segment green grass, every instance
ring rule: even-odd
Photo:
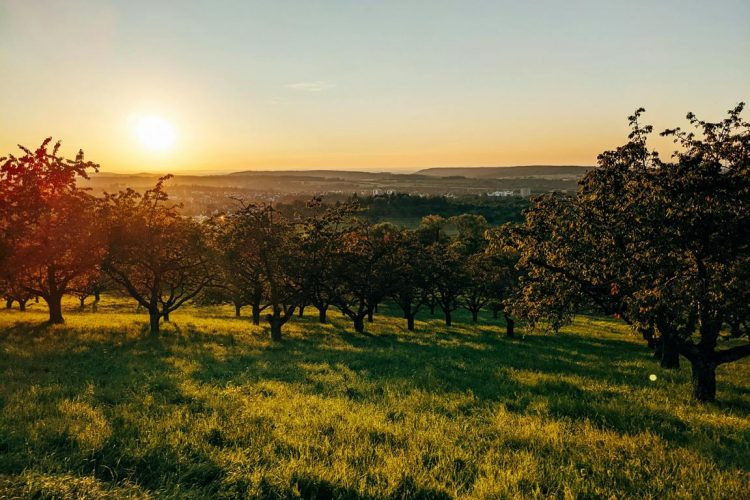
[[[229,308],[189,308],[176,312],[160,339],[147,339],[146,317],[125,300],[105,298],[98,313],[76,312],[71,301],[64,326],[44,327],[45,311],[41,303],[25,313],[1,311],[0,320],[0,497],[316,497],[370,498],[645,497],[750,497],[750,363],[746,360],[719,369],[718,405],[697,405],[689,399],[689,367],[676,372],[661,371],[641,342],[619,323],[603,318],[582,318],[558,335],[528,334],[513,341],[502,337],[503,327],[482,316],[482,325],[472,326],[460,315],[456,326],[447,330],[437,318],[421,317],[414,334],[404,331],[402,318],[379,315],[366,336],[351,333],[350,325],[334,312],[331,325],[317,325],[314,312],[286,327],[286,341],[273,346],[264,327],[254,327],[247,318],[234,319]]]

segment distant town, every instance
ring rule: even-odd
[[[176,175],[168,182],[170,199],[180,204],[185,215],[207,217],[235,207],[239,200],[288,204],[318,195],[332,201],[343,201],[353,196],[364,197],[390,196],[400,194],[416,197],[442,197],[455,200],[464,197],[510,198],[514,197],[527,198],[535,194],[554,191],[564,193],[575,191],[577,180],[593,167],[581,166],[519,166],[513,167],[439,168],[425,169],[413,174],[399,174],[383,172],[337,171],[332,170],[288,171],[247,171],[221,175]],[[152,173],[134,174],[115,174],[103,172],[92,175],[87,185],[95,192],[115,192],[128,186],[140,191],[152,187],[160,175]]]

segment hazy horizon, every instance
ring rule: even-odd
[[[467,165],[420,167],[416,168],[406,167],[402,168],[396,167],[386,168],[348,167],[336,168],[317,167],[299,168],[289,167],[274,169],[262,168],[218,169],[204,168],[186,169],[175,172],[165,170],[143,171],[113,170],[101,167],[98,173],[102,174],[125,175],[163,175],[171,173],[175,175],[224,175],[247,172],[255,172],[259,173],[270,172],[274,173],[316,171],[379,173],[390,173],[407,175],[430,169],[444,169],[464,168],[468,169],[483,168],[489,168],[544,167],[594,167],[594,164],[586,165],[554,164],[528,164],[524,165],[495,165],[477,166]]]
[[[18,143],[34,148],[48,135],[63,141],[63,153],[71,155],[81,148],[108,173],[321,169],[405,173],[433,167],[525,165],[594,165],[597,154],[627,140],[627,116],[640,106],[647,108],[645,119],[657,131],[683,123],[688,110],[709,121],[719,119],[750,91],[750,2],[731,0],[712,2],[593,2],[477,2],[469,7],[463,2],[198,2],[67,2],[6,0],[0,4],[0,107],[0,156],[15,151]],[[667,153],[670,143],[657,138],[656,145]]]

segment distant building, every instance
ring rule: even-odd
[[[529,188],[521,188],[520,191],[520,196],[525,197],[527,197],[531,195],[531,189]]]
[[[513,196],[513,193],[514,194],[512,190],[505,190],[503,191],[499,191],[489,192],[488,191],[487,196],[494,197],[504,197]]]

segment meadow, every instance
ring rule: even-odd
[[[105,296],[97,312],[79,311],[72,300],[66,303],[66,324],[46,327],[46,307],[33,303],[27,312],[0,310],[0,498],[208,497],[321,498],[506,498],[679,497],[750,498],[750,358],[719,368],[717,404],[696,404],[690,396],[690,369],[686,363],[680,371],[661,371],[642,341],[619,322],[601,317],[580,317],[556,336],[520,329],[517,339],[504,338],[504,324],[483,314],[477,326],[461,314],[452,328],[422,312],[415,332],[407,332],[396,312],[383,308],[365,335],[352,333],[351,324],[332,310],[330,324],[317,324],[315,310],[285,326],[285,341],[271,344],[266,326],[253,326],[248,317],[234,318],[231,307],[182,308],[174,313],[159,338],[148,338],[146,314],[137,313],[131,301]]]

